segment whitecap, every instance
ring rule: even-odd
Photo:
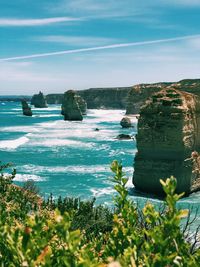
[[[18,147],[23,145],[29,141],[29,139],[25,136],[18,138],[14,140],[6,140],[0,141],[0,149],[8,149],[10,150],[18,148]]]
[[[95,146],[95,144],[93,143],[86,143],[79,141],[72,140],[68,139],[40,139],[38,140],[33,140],[30,145],[33,146],[39,146],[50,147],[59,146],[59,147],[63,146],[76,147],[87,148],[91,148]]]
[[[35,182],[40,181],[45,181],[45,178],[42,177],[37,175],[23,174],[16,174],[15,179],[14,177],[14,181],[24,182],[30,180],[37,181]]]
[[[21,167],[28,172],[41,173],[45,172],[46,173],[84,173],[90,174],[101,173],[110,172],[110,166],[108,165],[94,165],[90,166],[86,165],[81,165],[57,166],[53,167],[47,166],[27,165],[25,165]]]
[[[98,188],[93,188],[89,190],[92,192],[92,193],[94,197],[99,197],[105,195],[111,195],[115,193],[116,191],[112,188],[114,187],[110,187],[106,188],[100,188],[102,189]]]

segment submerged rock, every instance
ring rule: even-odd
[[[129,140],[133,138],[129,135],[127,134],[119,134],[117,137],[118,140]]]
[[[122,128],[128,128],[132,127],[131,121],[130,118],[126,117],[123,117],[121,121],[120,122],[120,126],[121,124]]]
[[[61,113],[64,117],[64,120],[77,121],[82,121],[83,119],[82,113],[80,108],[79,105],[77,97],[75,91],[71,90],[68,90],[68,91],[64,93],[64,96],[62,105],[61,109]]]
[[[33,95],[32,99],[31,100],[31,105],[33,105],[37,108],[44,108],[48,107],[47,104],[46,99],[41,91],[40,90],[39,94],[37,94]]]
[[[28,116],[32,116],[32,112],[31,109],[26,101],[27,100],[22,99],[24,100],[21,100],[22,107],[23,113],[23,115]]]
[[[177,192],[184,192],[187,194],[200,189],[200,157],[198,153],[200,150],[200,98],[192,94],[176,90],[171,88],[160,91],[152,96],[141,109],[138,124],[138,133],[136,138],[138,151],[135,158],[134,169],[133,182],[136,188],[145,192],[162,195],[163,191],[159,181],[161,179],[165,179],[173,175],[177,180]]]

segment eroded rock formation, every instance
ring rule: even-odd
[[[120,122],[120,126],[121,124],[122,128],[128,128],[132,127],[131,121],[130,118],[126,117],[123,117],[121,121]]]
[[[33,95],[32,99],[31,100],[31,105],[33,105],[37,108],[46,108],[47,106],[47,104],[46,99],[41,91],[40,90],[39,94],[37,94]]]
[[[150,84],[141,84],[133,86],[130,90],[128,94],[127,101],[126,114],[138,114],[140,111],[140,107],[144,104],[148,97],[149,97],[154,93],[158,92],[162,89],[167,88],[173,88],[195,94],[199,96],[200,96],[200,79],[187,79],[177,82],[165,82]]]
[[[32,112],[31,109],[26,101],[27,100],[22,99],[24,100],[21,100],[22,107],[23,113],[23,115],[28,116],[32,116]]]
[[[77,101],[82,114],[82,115],[86,115],[87,113],[87,104],[85,100],[79,95],[77,95],[75,96]]]
[[[90,109],[101,109],[99,108],[106,109],[125,109],[127,105],[127,100],[128,92],[130,91],[131,87],[127,87],[119,88],[115,87],[117,88],[94,88],[83,90],[76,91],[78,95],[82,97],[82,99],[84,99],[87,104],[87,108]],[[50,94],[46,96],[48,105],[49,104],[62,104],[63,99],[64,95],[62,94]]]
[[[164,179],[172,175],[176,177],[178,183],[177,188],[177,192],[184,192],[188,194],[193,191],[200,189],[200,157],[198,153],[200,150],[200,98],[195,95],[170,88],[160,91],[152,96],[141,109],[138,124],[137,144],[138,152],[135,157],[133,182],[136,188],[143,191],[160,195],[163,193],[159,180]]]
[[[78,99],[76,94],[75,91],[71,90],[68,90],[68,91],[64,93],[64,96],[62,105],[61,109],[61,113],[64,117],[64,120],[77,121],[82,121],[83,119],[82,113],[80,108],[79,105]]]

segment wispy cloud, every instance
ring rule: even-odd
[[[184,6],[191,7],[200,6],[200,1],[198,0],[160,0],[158,1],[162,4],[165,4],[175,6]]]
[[[82,20],[80,18],[64,17],[52,17],[54,18],[50,18],[32,19],[27,19],[9,18],[0,18],[0,27],[16,27],[33,26],[41,26],[53,24],[65,22],[70,22]]]
[[[116,44],[101,46],[86,48],[67,50],[61,51],[51,52],[22,56],[10,57],[4,58],[0,58],[0,62],[5,61],[22,60],[26,59],[37,58],[55,56],[67,54],[71,54],[88,52],[95,51],[110,49],[126,48],[131,47],[150,45],[158,44],[167,43],[185,40],[190,40],[195,39],[200,37],[200,34],[198,35],[185,36],[172,38],[154,40],[138,42]]]
[[[77,46],[85,46],[104,45],[109,44],[117,41],[115,40],[117,39],[111,38],[98,37],[90,36],[71,36],[55,35],[51,35],[49,36],[41,36],[33,38],[30,39],[34,41],[35,41],[51,43],[55,43],[68,45]]]

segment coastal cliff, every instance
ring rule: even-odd
[[[200,157],[198,153],[200,150],[200,97],[195,95],[177,90],[172,88],[167,88],[153,95],[149,98],[141,109],[138,124],[138,133],[136,137],[138,151],[135,158],[134,169],[133,182],[136,188],[142,191],[159,195],[163,193],[159,180],[164,179],[172,175],[176,177],[177,181],[177,192],[184,192],[187,194],[200,189]]]
[[[125,109],[127,104],[127,100],[128,92],[129,92],[131,88],[129,87],[125,87],[121,88],[93,88],[86,90],[81,90],[76,92],[87,102],[88,109],[92,109]]]
[[[127,101],[126,114],[138,114],[140,110],[140,107],[144,104],[148,97],[149,97],[154,93],[158,92],[162,89],[166,88],[173,88],[177,89],[181,91],[184,91],[195,94],[199,96],[200,96],[200,79],[186,79],[178,82],[165,82],[149,84],[141,84],[133,86],[130,90],[128,94]]]
[[[84,99],[87,104],[87,108],[92,109],[126,109],[128,92],[130,91],[131,87],[124,87],[122,88],[94,88],[83,90],[76,91],[76,93]],[[49,104],[62,104],[63,99],[64,95],[62,94],[48,94],[46,97],[48,105]]]

